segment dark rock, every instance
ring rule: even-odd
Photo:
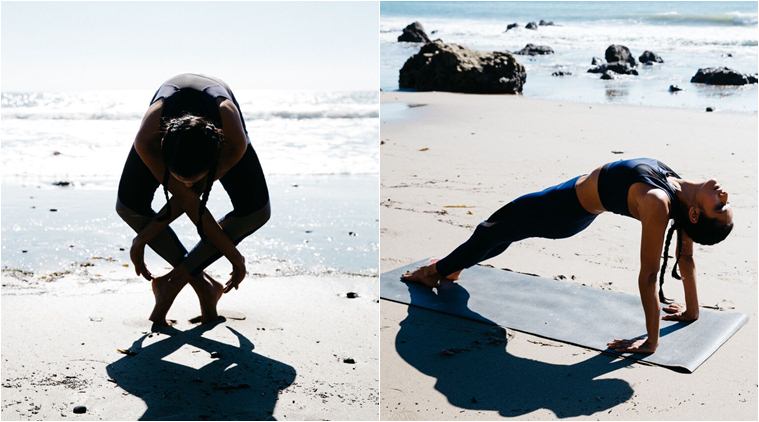
[[[539,22],[539,26],[554,26],[554,22],[552,21],[546,21],[542,19]]]
[[[210,353],[210,357],[216,359],[221,358],[221,354],[219,352],[215,351],[214,351]]]
[[[448,44],[436,40],[423,46],[418,53],[408,59],[400,70],[399,81],[400,88],[411,88],[420,91],[444,91],[470,93],[488,93],[517,94],[522,92],[526,77],[526,69],[508,52],[482,52],[471,50],[457,44]]]
[[[572,72],[564,71],[556,71],[551,74],[552,76],[559,77],[568,76],[572,75]]]
[[[660,63],[664,63],[663,59],[660,56],[653,52],[648,50],[645,50],[639,57],[638,59],[641,63],[646,64]]]
[[[430,39],[425,32],[420,22],[416,21],[407,26],[403,29],[403,33],[396,39],[400,42],[418,42],[429,43]]]
[[[721,55],[724,57],[733,57],[733,54],[731,53],[725,53]]]
[[[53,151],[52,155],[54,156],[58,156],[61,155],[61,152],[57,151]]]
[[[719,67],[715,68],[700,68],[690,81],[692,83],[702,83],[710,85],[741,85],[757,83],[757,78],[756,74],[752,75],[739,73],[736,71],[726,67]]]
[[[348,292],[346,295],[347,298],[356,298],[360,296],[357,293],[353,292]]]
[[[626,62],[632,67],[636,66],[637,63],[627,47],[622,45],[613,45],[608,46],[605,52],[605,58],[608,63],[617,62]]]
[[[75,406],[73,409],[73,413],[77,414],[81,414],[86,413],[87,409],[86,406],[81,406]]]
[[[524,48],[513,53],[519,55],[531,55],[529,56],[539,55],[554,54],[554,50],[551,47],[543,45],[535,45],[529,42]]]
[[[351,231],[352,232],[348,232],[349,237],[350,236],[353,236],[354,237],[358,235],[356,233]]]
[[[343,358],[343,363],[350,364],[354,364],[356,363],[354,359],[350,358],[345,358],[344,360]]]
[[[713,112],[714,110],[714,108],[712,107],[706,107],[705,111],[708,112]]]
[[[609,80],[614,79],[613,73],[608,70],[602,73],[601,79],[605,80]]]
[[[669,92],[674,92],[683,91],[681,90],[683,89],[676,85],[670,85],[669,88]]]
[[[631,75],[638,75],[637,70],[633,68],[626,62],[610,62],[612,63],[601,64],[596,67],[588,69],[587,73],[604,73],[610,71],[618,74]]]
[[[58,181],[51,183],[55,186],[57,186],[66,187],[71,185],[71,182],[67,181]]]
[[[519,26],[518,23],[510,23],[512,24],[508,24],[506,29],[505,32],[509,32],[508,31]]]
[[[596,66],[604,63],[604,60],[600,58],[596,57],[593,57],[591,61],[591,65]]]
[[[59,211],[55,208],[52,208],[48,210],[51,212],[55,212]]]
[[[538,29],[538,25],[534,22],[530,22],[524,27],[527,29],[536,30]]]

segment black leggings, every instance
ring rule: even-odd
[[[219,221],[228,237],[236,244],[265,224],[270,216],[269,196],[265,178],[256,154],[249,143],[243,158],[219,180],[228,194],[234,209]],[[151,206],[154,195],[160,185],[132,146],[124,167],[119,185],[116,211],[124,221],[138,233],[144,229],[155,217],[156,213]],[[206,241],[201,241],[189,253],[169,226],[148,244],[151,248],[174,267],[183,262],[191,274],[198,274],[223,255],[213,245]]]
[[[485,221],[479,224],[470,238],[447,256],[436,263],[436,270],[440,275],[445,276],[469,267],[504,252],[512,242],[534,237],[556,239],[570,237],[585,229],[592,223],[596,216],[586,211],[579,202],[574,186],[580,175],[570,180],[542,191],[524,195],[502,207]]]

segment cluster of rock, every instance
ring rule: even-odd
[[[719,67],[715,68],[700,68],[690,81],[692,83],[700,83],[712,85],[744,85],[757,83],[757,74],[752,75],[746,74],[742,74],[736,71],[726,67]]]
[[[399,84],[401,88],[410,88],[422,91],[434,90],[469,93],[497,93],[516,94],[521,93],[526,79],[526,69],[508,52],[483,52],[471,50],[457,44],[445,43],[440,40],[431,41],[420,22],[413,22],[404,28],[402,34],[397,38],[399,42],[425,43],[419,52],[407,60],[400,71]],[[626,46],[613,44],[605,50],[604,59],[593,57],[591,63],[592,67],[587,72],[601,74],[601,79],[614,79],[616,75],[638,75],[638,62]],[[689,82],[713,85],[741,85],[757,83],[757,74],[742,74],[726,67],[700,68]],[[528,43],[525,47],[513,54],[530,56],[551,54],[555,51],[549,46]],[[637,59],[643,66],[664,63],[663,59],[653,51],[645,50]],[[552,21],[539,20],[539,23],[529,22],[524,28],[536,29],[540,26],[555,25]],[[551,76],[564,76],[573,74],[566,71],[555,71]],[[673,92],[681,91],[679,87],[671,85],[668,91]],[[507,26],[506,31],[520,26],[516,22]]]
[[[468,93],[501,94],[520,94],[526,81],[526,70],[509,52],[483,52],[471,50],[457,44],[448,44],[438,40],[423,45],[419,52],[408,59],[400,70],[399,81],[400,88],[410,88],[420,91],[444,91]]]
[[[528,22],[525,26],[526,29],[537,30],[539,26],[551,26],[555,25],[553,21],[548,21],[541,19],[538,23],[534,22]],[[507,25],[505,32],[507,32],[512,29],[519,27],[518,23],[512,23]]]
[[[630,51],[626,46],[613,44],[608,47],[605,52],[605,59],[606,63],[603,63],[601,59],[594,57],[590,63],[595,66],[586,71],[590,73],[602,73],[601,79],[614,79],[614,74],[633,75],[638,75],[638,71],[634,68],[638,65]]]

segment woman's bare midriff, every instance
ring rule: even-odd
[[[575,185],[575,189],[579,202],[585,210],[592,214],[600,214],[606,211],[602,205],[598,191],[598,182],[600,173],[602,167],[598,167],[589,174],[581,176],[577,181]]]

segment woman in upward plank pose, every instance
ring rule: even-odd
[[[269,197],[265,178],[256,154],[250,142],[240,108],[230,88],[223,82],[215,78],[193,74],[182,74],[167,80],[156,92],[144,117],[123,170],[118,191],[117,212],[137,233],[129,253],[137,274],[151,280],[156,302],[149,319],[159,325],[167,324],[166,315],[177,294],[189,282],[199,299],[203,323],[218,319],[216,305],[222,294],[237,288],[246,275],[245,260],[236,247],[239,242],[265,224],[270,216]],[[201,240],[189,253],[168,225],[184,212],[196,226]],[[219,180],[229,196],[233,210],[217,222],[206,207],[214,180]],[[149,246],[174,267],[170,272],[160,277],[153,277],[144,264],[144,245]],[[230,261],[233,270],[230,278],[224,286],[202,271],[222,255]],[[162,185],[167,204],[157,214],[150,206],[158,185]]]
[[[692,321],[698,319],[699,314],[693,246],[693,242],[706,245],[713,245],[725,239],[733,228],[733,212],[728,202],[728,195],[715,180],[696,182],[683,179],[666,165],[654,159],[638,158],[605,164],[586,175],[582,175],[542,191],[522,196],[499,209],[491,217],[479,224],[470,238],[444,258],[403,275],[403,280],[417,282],[432,288],[443,279],[456,280],[462,270],[504,252],[512,242],[532,237],[556,239],[571,237],[589,226],[598,214],[607,211],[635,218],[642,223],[638,284],[646,321],[647,338],[631,340],[614,340],[608,343],[609,347],[621,352],[653,353],[658,345],[659,335],[659,310],[656,281],[658,272],[660,287],[658,297],[661,302],[666,304],[667,320]],[[685,294],[685,309],[666,299],[661,288],[667,263],[667,255],[674,230],[677,232],[676,262],[672,272],[673,277],[680,278],[676,271],[679,265]],[[674,220],[674,224],[667,231],[669,220]],[[663,247],[664,264],[660,268]]]

